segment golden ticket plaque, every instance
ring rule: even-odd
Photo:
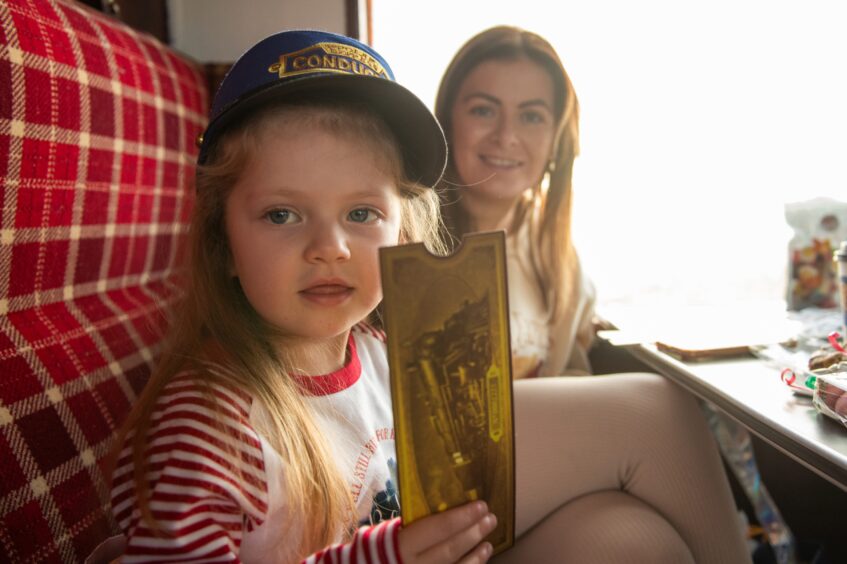
[[[402,519],[407,525],[422,517],[477,499],[484,499],[498,519],[497,527],[488,538],[497,553],[511,546],[514,539],[514,449],[509,322],[506,281],[505,238],[503,231],[466,236],[460,249],[451,257],[436,257],[427,252],[423,244],[403,245],[379,250],[384,297],[383,308],[389,358],[398,465],[398,485]]]

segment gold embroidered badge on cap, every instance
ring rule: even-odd
[[[273,64],[268,68],[269,72],[278,74],[279,78],[304,74],[334,72],[338,73],[377,76],[388,79],[389,77],[384,67],[373,57],[361,49],[343,44],[327,42],[322,42],[296,52],[279,56],[279,62]]]

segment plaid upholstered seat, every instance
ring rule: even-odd
[[[147,377],[159,349],[165,315],[174,298],[173,286],[192,198],[196,135],[204,127],[208,95],[199,68],[149,37],[71,1],[13,0],[0,3],[0,260],[0,562],[80,562],[101,541],[114,532],[101,465],[114,435]]]

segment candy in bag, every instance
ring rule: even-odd
[[[785,204],[785,218],[795,232],[789,244],[789,264],[786,297],[788,310],[798,310],[808,307],[835,308],[839,306],[837,266],[833,259],[834,252],[842,240],[847,239],[847,203],[825,198],[818,198],[813,200]]]

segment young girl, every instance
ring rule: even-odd
[[[390,68],[378,54],[359,42],[329,33],[290,31],[267,37],[239,58],[217,93],[200,151],[186,292],[167,348],[125,426],[125,441],[113,473],[112,510],[125,535],[124,560],[291,562],[310,556],[313,561],[418,562],[485,561],[492,548],[482,540],[497,522],[482,503],[475,503],[422,520],[400,531],[393,474],[394,439],[384,335],[362,323],[381,301],[378,247],[422,239],[438,253],[438,200],[432,188],[444,167],[445,143],[439,125],[421,102],[393,81]]]

